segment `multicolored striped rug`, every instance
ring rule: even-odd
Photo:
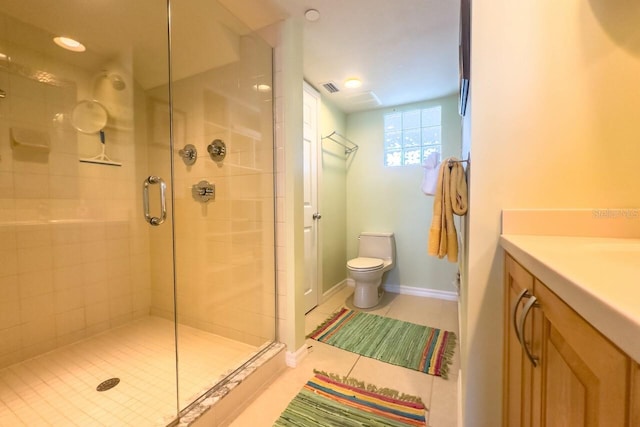
[[[447,379],[448,370],[454,353],[456,337],[454,333],[372,314],[347,309],[344,308],[329,318],[307,337],[345,350],[388,363],[401,366]]]
[[[383,426],[401,427],[408,426],[426,426],[425,415],[426,410],[419,398],[405,395],[398,396],[398,392],[386,389],[379,390],[372,386],[367,386],[353,379],[339,378],[335,375],[316,373],[290,403],[275,423],[273,427],[329,427],[340,426],[344,427]]]

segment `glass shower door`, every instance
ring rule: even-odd
[[[171,2],[172,84],[175,153],[174,166],[178,375],[180,409],[184,409],[226,374],[238,368],[275,339],[274,170],[272,75],[272,49],[261,37],[245,25],[224,6],[230,1],[193,0]],[[197,159],[189,159],[189,148],[197,150]]]
[[[166,3],[148,0],[80,3],[70,0],[2,1],[0,25],[0,425],[156,425],[171,422],[177,415],[173,248],[171,203],[170,120],[168,98],[168,20]],[[162,222],[161,178],[166,184],[166,219]]]

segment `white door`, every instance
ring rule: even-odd
[[[318,288],[318,230],[320,215],[318,211],[317,188],[317,173],[318,123],[320,94],[305,82],[303,86],[303,151],[304,195],[303,199],[304,205],[304,242],[305,278],[303,284],[305,313],[317,306],[319,297]]]

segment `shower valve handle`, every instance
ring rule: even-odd
[[[221,162],[225,157],[227,153],[226,145],[223,141],[219,139],[215,139],[214,141],[207,146],[207,150],[212,160],[216,162]]]
[[[211,184],[205,180],[204,180],[192,186],[192,195],[195,200],[199,202],[208,202],[211,200],[215,200],[215,184]]]
[[[178,153],[182,158],[183,162],[188,166],[192,165],[196,162],[197,158],[197,150],[195,146],[191,144],[187,144],[184,148],[179,150]]]

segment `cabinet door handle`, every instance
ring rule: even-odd
[[[522,346],[522,339],[518,327],[518,321],[516,320],[517,310],[519,305],[521,301],[528,293],[528,289],[523,289],[517,297],[514,304],[513,304],[511,312],[511,316],[516,336]]]
[[[530,298],[525,305],[522,313],[519,320],[519,326],[516,330],[516,332],[519,336],[519,339],[527,357],[535,368],[537,366],[538,358],[535,356],[533,356],[526,344],[523,334],[524,326],[527,317],[532,308],[538,306],[537,302],[537,298],[534,296],[530,296]],[[518,334],[518,330],[520,331]]]

